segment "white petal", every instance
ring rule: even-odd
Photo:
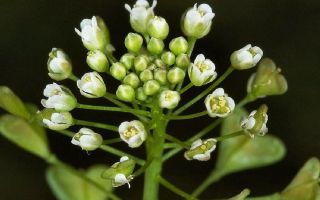
[[[120,159],[120,162],[123,162],[128,160],[130,159],[126,156],[122,156]]]

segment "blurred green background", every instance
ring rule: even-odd
[[[249,43],[260,46],[264,50],[265,56],[272,58],[282,69],[289,82],[289,90],[286,95],[262,99],[255,103],[248,105],[247,109],[253,109],[261,103],[266,103],[270,106],[269,131],[282,139],[288,148],[287,155],[283,161],[272,166],[244,172],[226,177],[203,194],[204,199],[224,197],[229,197],[246,187],[250,188],[254,196],[272,193],[283,189],[303,163],[311,156],[320,156],[320,144],[319,137],[320,123],[319,119],[320,85],[320,0],[218,0],[214,1],[200,1],[211,4],[216,15],[210,35],[196,43],[195,54],[203,53],[216,63],[218,74],[222,74],[229,64],[229,54]],[[26,101],[36,103],[39,107],[43,88],[52,81],[47,77],[46,65],[48,52],[54,47],[62,48],[69,54],[73,63],[75,74],[79,76],[89,70],[85,63],[86,51],[82,46],[80,39],[74,32],[74,27],[78,27],[81,20],[96,15],[101,16],[106,22],[112,34],[112,42],[117,49],[116,56],[124,53],[123,41],[126,34],[131,31],[128,21],[128,13],[123,6],[126,1],[132,5],[135,1],[105,0],[12,0],[8,1],[0,0],[0,85],[7,85]],[[54,199],[45,181],[44,175],[46,164],[37,158],[22,151],[1,137],[0,138],[0,199],[7,200],[46,200]],[[175,159],[168,162],[165,167],[165,175],[173,182],[186,191],[190,191],[199,184],[214,165],[214,159],[208,162],[186,162],[180,153]],[[67,161],[78,167],[86,167],[93,163],[113,164],[118,158],[97,151],[89,155],[70,144],[70,140],[49,131],[50,143],[52,148],[62,160]],[[181,14],[197,1],[191,0],[160,0],[156,9],[157,14],[165,17],[171,26],[170,38],[181,35],[179,24]],[[245,95],[246,82],[253,70],[233,73],[222,85],[237,102]],[[206,119],[195,123],[179,122],[169,128],[178,137],[184,140],[213,119]],[[75,115],[83,119],[94,119],[116,124],[123,120],[124,116],[114,117],[107,113],[92,113],[75,111]],[[129,190],[125,187],[116,190],[127,199],[140,199],[143,178],[139,178],[132,183],[133,187]],[[175,195],[163,189],[161,193],[161,199],[177,199]],[[98,100],[89,101],[79,96],[80,102],[102,103]],[[195,104],[194,111],[203,108],[203,103]],[[108,87],[113,90],[116,82],[107,82]],[[143,156],[143,150],[133,150],[134,154]],[[78,91],[72,82],[67,81],[65,84]],[[202,89],[194,90],[187,95],[192,96]],[[126,149],[126,145],[120,144],[119,148]],[[210,135],[218,135],[218,130]]]

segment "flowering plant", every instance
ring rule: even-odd
[[[170,28],[165,19],[154,12],[157,2],[153,1],[152,6],[147,0],[137,0],[133,6],[125,5],[130,15],[130,25],[135,32],[128,33],[124,40],[124,46],[128,51],[118,59],[112,54],[115,50],[110,40],[109,31],[102,18],[96,16],[81,21],[79,29],[75,29],[88,53],[86,61],[91,70],[78,78],[72,71],[72,64],[68,55],[62,49],[54,48],[49,54],[48,65],[48,75],[55,81],[63,81],[68,79],[73,80],[80,91],[72,91],[64,85],[55,83],[48,84],[43,91],[45,98],[40,101],[44,109],[40,110],[31,105],[23,103],[10,89],[4,86],[0,88],[0,107],[9,112],[0,118],[0,132],[7,138],[22,148],[44,159],[50,166],[47,171],[48,183],[58,199],[121,199],[113,188],[125,185],[133,187],[135,178],[144,174],[144,187],[142,196],[144,200],[159,200],[159,184],[185,199],[200,199],[200,195],[212,184],[228,174],[272,164],[282,159],[286,150],[280,139],[267,133],[268,109],[267,105],[263,104],[249,114],[244,108],[246,104],[267,96],[284,94],[287,90],[287,81],[271,59],[263,58],[263,50],[256,46],[248,45],[230,54],[230,67],[219,76],[221,68],[217,67],[214,62],[202,54],[192,55],[197,40],[206,36],[210,31],[215,15],[209,4],[196,4],[184,13],[181,20],[181,26],[184,36],[175,37],[165,44]],[[76,169],[59,160],[49,147],[44,127],[56,132],[70,137],[70,143],[87,152],[102,150],[120,157],[119,161],[110,166],[94,165],[84,172]],[[319,180],[320,164],[318,159],[312,158],[307,162],[287,188],[282,191],[263,197],[249,198],[250,190],[246,188],[239,194],[229,200],[255,199],[290,200],[318,200],[320,196]],[[191,162],[208,161],[215,156],[217,160],[215,168],[199,186],[191,193],[186,192],[169,181],[163,176],[162,169],[166,161],[182,151],[185,159]],[[237,102],[219,85],[234,71],[246,70],[257,66],[257,72],[250,77],[247,86],[247,93],[241,101]],[[167,129],[168,124],[178,120],[190,120],[206,116],[213,118],[213,122],[188,139],[183,141]],[[71,113],[74,109],[128,113],[128,120],[117,125],[76,119]],[[116,106],[82,104],[76,97],[76,93],[88,98],[104,98]],[[207,86],[202,92],[182,105],[182,98],[189,88]],[[203,98],[203,111],[190,114],[180,114]],[[146,159],[141,159],[131,153],[130,148],[144,148],[146,152]],[[115,79],[119,83],[114,93],[105,76]],[[125,151],[119,150],[111,145],[122,141],[128,145]],[[221,136],[206,136],[221,124]],[[107,139],[101,131],[116,133],[113,139]],[[78,132],[66,130],[73,126],[81,126]],[[215,149],[220,150],[216,156]]]

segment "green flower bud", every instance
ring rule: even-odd
[[[143,42],[143,37],[136,33],[130,33],[126,36],[125,41],[125,46],[128,50],[128,51],[132,52],[137,53],[139,52],[142,46]]]
[[[49,57],[47,65],[48,67],[48,75],[54,80],[58,81],[66,79],[72,74],[72,65],[70,60],[68,56],[63,50],[55,48],[54,47],[50,53],[49,52]]]
[[[124,156],[120,158],[120,162],[117,162],[115,163],[102,174],[102,178],[104,178],[112,180],[112,185],[113,187],[117,187],[121,186],[125,184],[128,184],[129,189],[130,187],[130,183],[129,183],[133,178],[132,174],[134,170],[135,166],[135,161],[132,159],[130,159],[126,156]]]
[[[155,64],[157,68],[166,69],[166,64],[160,59],[155,59],[154,61],[154,65]]]
[[[121,84],[123,85],[119,85],[118,89],[117,87],[116,96],[121,100],[127,102],[133,102],[135,99],[135,92],[133,87],[129,85],[127,85]]]
[[[51,108],[56,109],[56,110],[61,112],[65,112],[73,110],[76,106],[77,104],[77,100],[69,89],[64,86],[54,83],[52,84],[48,84],[45,89],[44,88],[43,95],[48,98],[47,99],[43,99],[41,100],[41,104],[46,108]]]
[[[176,91],[169,90],[166,90],[162,91],[159,97],[159,104],[161,108],[173,109],[174,108],[177,106],[180,100],[180,94]]]
[[[82,95],[88,98],[99,98],[104,96],[106,92],[106,86],[101,76],[96,72],[90,72],[85,74],[84,74],[81,79],[77,81],[77,85]]]
[[[75,134],[72,139],[71,143],[75,145],[79,146],[83,149],[81,150],[91,151],[95,150],[101,146],[103,141],[103,139],[101,135],[97,133],[96,133],[90,129],[86,128],[81,128],[78,133]]]
[[[162,61],[169,66],[173,65],[175,62],[175,56],[172,52],[168,51],[166,52],[164,52],[161,56]]]
[[[127,75],[123,80],[123,82],[124,84],[132,86],[133,88],[137,88],[139,86],[140,82],[139,78],[135,73],[131,73]]]
[[[244,47],[243,48],[232,53],[230,59],[231,64],[235,69],[242,70],[248,69],[256,66],[258,62],[259,62],[263,55],[263,51],[258,47],[256,46],[252,47],[251,44],[249,44]]]
[[[142,87],[139,87],[136,91],[136,98],[141,101],[146,101],[148,97],[144,92]]]
[[[113,63],[110,69],[110,72],[112,76],[113,77],[118,80],[121,80],[126,76],[127,70],[124,64],[123,64],[119,62],[115,62],[117,63]]]
[[[189,9],[182,18],[182,24],[181,22],[182,29],[185,34],[186,35],[190,37],[198,38],[198,39],[203,37],[209,33],[211,27],[212,21],[215,15],[212,11],[212,8],[207,4],[200,4],[198,7],[196,3],[194,7]]]
[[[135,56],[134,55],[130,53],[128,53],[124,54],[122,57],[121,55],[120,62],[123,63],[127,70],[128,70],[132,68]]]
[[[167,77],[168,81],[172,84],[176,84],[181,82],[184,79],[185,75],[185,71],[178,67],[175,67],[171,69],[168,72]]]
[[[258,109],[251,112],[248,117],[243,120],[242,119],[241,126],[246,133],[251,137],[253,138],[255,135],[264,136],[268,131],[268,129],[266,125],[268,120],[268,117],[267,112],[268,108],[267,106],[263,104]]]
[[[287,82],[285,78],[281,73],[281,69],[276,67],[275,63],[270,59],[267,59],[267,58],[262,60],[258,66],[257,72],[252,75],[249,80],[247,86],[247,92],[255,98],[259,98],[272,95],[279,95],[283,94],[287,91],[288,87]]]
[[[71,126],[73,125],[73,118],[70,112],[58,112],[53,109],[45,109],[40,112],[41,118],[42,116],[42,121],[45,126],[52,130],[63,130],[67,129]]]
[[[164,69],[157,69],[155,70],[154,71],[154,79],[160,83],[161,85],[165,85],[167,82],[167,71]]]
[[[134,60],[134,66],[136,71],[139,72],[143,71],[144,70],[148,67],[149,61],[148,57],[144,55],[141,55],[137,56]]]
[[[151,70],[147,69],[146,69],[142,71],[139,76],[141,81],[145,82],[149,80],[152,80],[153,78],[153,74]]]
[[[97,16],[93,16],[92,19],[85,19],[80,23],[81,31],[77,29],[75,29],[76,33],[82,38],[82,41],[84,45],[87,49],[92,51],[97,49],[98,50],[104,51],[107,47],[110,42],[109,39],[109,32],[102,18],[101,18]]]
[[[157,81],[153,80],[148,80],[150,81],[145,82],[143,86],[143,90],[145,94],[151,96],[149,95],[153,95],[157,93],[160,89],[160,85]]]
[[[163,40],[168,36],[169,30],[169,26],[165,19],[161,17],[155,16],[154,18],[150,20],[148,25],[147,30],[150,36],[158,39]]]
[[[177,67],[184,69],[187,69],[188,68],[190,64],[190,60],[187,54],[181,54],[176,57],[176,62],[175,62]]]
[[[184,157],[188,160],[193,160],[193,159],[201,161],[208,161],[211,157],[211,152],[215,150],[216,146],[217,140],[213,139],[208,139],[204,141],[203,142],[200,138],[192,143],[190,150],[186,151],[184,155]]]
[[[180,36],[182,37],[178,37],[171,40],[169,44],[169,48],[171,51],[172,52],[176,55],[183,54],[181,53],[186,53],[188,49],[188,44],[187,40],[184,37]]]
[[[108,70],[109,64],[108,60],[105,54],[102,52],[98,50],[93,50],[95,51],[89,51],[87,55],[87,63],[91,69],[92,69],[98,72],[106,72]]]
[[[147,45],[147,47],[148,51],[152,54],[158,55],[158,54],[162,53],[162,52],[164,48],[164,42],[162,40],[152,37],[149,41]]]

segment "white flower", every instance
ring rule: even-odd
[[[180,94],[176,91],[169,90],[166,90],[162,91],[159,97],[159,104],[161,108],[173,109],[174,108],[177,106],[180,100]]]
[[[103,141],[103,139],[101,135],[97,133],[96,133],[90,129],[86,128],[81,128],[78,133],[75,134],[72,139],[71,143],[75,145],[80,146],[83,150],[90,151],[94,150],[100,147]]]
[[[104,96],[106,92],[106,87],[104,82],[101,76],[96,72],[91,72],[84,74],[81,79],[77,81],[77,85],[80,90],[81,94],[86,97],[91,98],[98,98]]]
[[[208,95],[205,100],[205,105],[208,112],[208,115],[212,117],[225,117],[227,116],[234,110],[235,106],[234,100],[226,94],[222,88],[217,88],[213,93]]]
[[[109,33],[103,21],[100,17],[94,16],[93,15],[92,19],[83,19],[80,24],[81,31],[77,29],[75,29],[76,33],[82,38],[82,41],[84,45],[87,49],[92,51],[95,50],[99,50],[103,51],[106,49],[109,42]]]
[[[192,143],[190,150],[186,151],[184,155],[184,156],[187,160],[191,160],[193,159],[201,161],[207,161],[210,159],[211,155],[210,155],[212,151],[214,151],[216,147],[217,140],[213,139],[209,139],[202,141],[200,138]]]
[[[151,18],[152,19],[154,17],[154,13],[153,10],[155,7],[157,3],[157,1],[155,0],[153,2],[151,8],[147,0],[137,0],[135,4],[132,8],[127,4],[125,4],[125,8],[129,11],[130,15],[130,23],[132,28],[137,32],[142,33],[146,33],[147,29],[147,26]]]
[[[266,125],[268,120],[267,109],[266,105],[261,105],[258,110],[255,110],[250,113],[249,116],[241,121],[241,126],[245,133],[246,133],[252,138],[254,138],[255,135],[264,136],[268,131],[268,129]]]
[[[217,77],[217,73],[215,71],[215,65],[210,59],[206,59],[203,54],[199,54],[195,59],[194,63],[191,64],[188,69],[188,74],[191,81],[195,86],[201,86],[207,84],[211,82]]]
[[[147,134],[144,126],[143,123],[137,120],[134,120],[129,122],[127,121],[121,123],[118,130],[119,130],[120,138],[127,143],[128,143],[129,147],[134,148],[138,147],[146,140]]]
[[[42,105],[47,108],[53,108],[57,110],[58,111],[70,111],[75,108],[77,104],[77,100],[69,89],[61,85],[59,85],[55,83],[51,84],[48,84],[44,90],[43,95],[49,99],[42,99],[41,102]]]
[[[207,4],[200,4],[198,7],[196,3],[193,8],[189,9],[185,15],[182,21],[182,28],[184,32],[187,36],[198,38],[201,38],[208,34],[210,30],[212,22],[212,18],[213,19],[215,15],[212,11],[212,8]]]
[[[71,112],[52,112],[54,113],[50,113],[48,117],[50,118],[43,118],[43,122],[49,129],[54,130],[64,130],[70,127],[73,123],[73,119],[71,114],[69,113]]]
[[[239,70],[248,69],[254,67],[259,62],[263,55],[263,51],[258,47],[256,46],[252,47],[251,44],[249,44],[247,45],[241,49],[234,52],[232,54],[230,58],[231,64],[233,67]]]
[[[53,48],[49,55],[48,63],[47,64],[49,73],[48,74],[51,78],[58,81],[66,79],[71,75],[72,71],[72,66],[70,60],[68,56],[63,50],[55,48]]]

